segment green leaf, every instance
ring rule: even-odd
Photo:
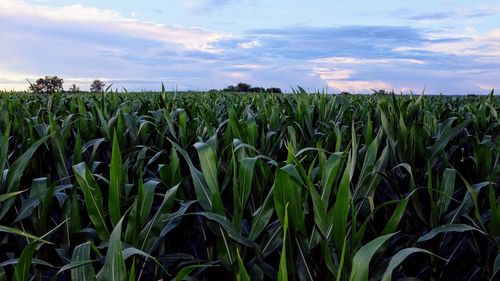
[[[331,192],[333,184],[336,178],[342,162],[342,157],[337,154],[333,154],[328,158],[326,162],[323,166],[322,178],[321,182],[322,184],[321,199],[325,207],[328,207],[328,203],[330,199]]]
[[[19,183],[34,154],[39,147],[47,141],[51,137],[48,135],[33,143],[28,150],[24,152],[21,156],[17,158],[8,170],[6,177],[6,189],[7,193],[15,192],[18,191]],[[13,199],[9,199],[4,205],[0,211],[0,221],[5,216],[11,207],[14,202]]]
[[[256,239],[262,232],[267,225],[271,218],[274,210],[272,202],[272,198],[274,193],[274,184],[270,190],[261,206],[252,214],[252,223],[248,237],[252,241]]]
[[[89,217],[96,228],[97,233],[100,238],[105,241],[109,238],[109,233],[108,229],[106,225],[105,216],[103,209],[103,199],[101,191],[94,178],[90,171],[84,162],[73,166],[74,173],[77,180],[83,192]]]
[[[333,229],[333,237],[335,246],[338,250],[343,248],[343,242],[347,232],[347,220],[349,215],[350,205],[350,171],[349,167],[351,166],[352,158],[349,156],[344,173],[337,192],[336,199],[335,203],[332,210],[332,214],[331,218],[333,221],[327,234],[328,238]]]
[[[454,169],[450,169],[448,168],[444,171],[441,186],[441,191],[444,193],[440,195],[440,196],[437,202],[437,206],[439,209],[439,217],[446,213],[447,210],[451,201],[453,194],[455,190],[455,181],[456,173]]]
[[[77,232],[81,229],[80,212],[80,205],[78,199],[77,190],[74,186],[71,192],[71,196],[69,216],[70,221],[69,222],[69,231],[70,235],[71,235]]]
[[[438,234],[440,233],[455,232],[476,231],[480,232],[480,233],[484,234],[484,232],[479,229],[469,225],[461,224],[449,224],[445,225],[442,225],[437,227],[433,229],[429,232],[422,236],[416,241],[419,242],[423,242],[429,240],[433,238]]]
[[[23,236],[27,238],[31,239],[37,242],[40,242],[48,244],[52,244],[51,242],[44,240],[43,239],[33,235],[17,229],[5,226],[0,225],[0,232],[8,233],[18,235]]]
[[[51,136],[51,141],[53,154],[55,154],[56,160],[56,166],[59,177],[65,185],[70,183],[68,169],[66,165],[67,156],[66,155],[66,140],[61,132],[65,129],[64,128],[60,128],[57,124],[55,120],[54,115],[49,110],[49,128]]]
[[[253,177],[254,173],[254,169],[257,158],[244,157],[239,163],[239,178],[238,184],[235,184],[233,190],[233,205],[234,209],[233,214],[233,221],[236,227],[241,228],[241,222],[244,210],[247,205],[247,202],[250,195],[252,184]],[[234,156],[231,161],[235,161]],[[234,175],[235,179],[237,177],[235,173]]]
[[[139,235],[140,238],[138,242],[142,247],[137,247],[143,251],[150,252],[152,248],[157,241],[157,238],[160,232],[164,225],[163,216],[168,213],[169,213],[175,201],[177,190],[179,185],[177,185],[167,190],[167,191],[157,211],[142,230]]]
[[[141,177],[138,186],[138,193],[136,197],[131,210],[128,216],[128,222],[125,235],[125,240],[130,243],[135,242],[137,234],[138,234],[144,225],[150,213],[152,207],[155,190],[159,183],[160,182],[154,181],[149,181],[144,184]]]
[[[195,214],[204,216],[206,218],[217,223],[218,224],[226,231],[229,237],[243,245],[250,247],[255,247],[255,244],[250,240],[239,233],[232,224],[227,218],[221,215],[214,213],[205,212],[201,212],[199,213],[195,213]]]
[[[195,190],[197,199],[202,207],[207,211],[211,211],[213,206],[212,199],[212,194],[210,189],[207,185],[202,173],[195,167],[191,159],[185,150],[183,149],[177,144],[171,140],[170,141],[173,146],[183,157],[187,163],[189,167]]]
[[[128,247],[124,249],[123,248],[122,253],[124,260],[126,260],[131,257],[134,256],[141,256],[146,259],[150,259],[152,260],[167,273],[166,269],[163,266],[157,259],[149,254],[145,253],[145,252],[133,247]]]
[[[24,249],[15,267],[14,276],[14,280],[19,281],[23,281],[28,280],[28,275],[30,271],[31,266],[31,262],[36,248],[36,244],[34,243],[29,243]]]
[[[304,239],[299,239],[296,235],[294,238],[297,251],[296,251],[298,258],[297,274],[301,280],[307,280],[312,281],[316,280],[315,276],[313,269],[310,264],[311,257],[309,251],[309,246]]]
[[[395,269],[410,255],[414,253],[424,253],[436,256],[433,253],[424,249],[412,247],[413,248],[407,248],[400,250],[397,254],[392,257],[382,278],[382,281],[391,281],[392,279],[392,274],[394,270]]]
[[[451,140],[456,136],[465,128],[466,128],[469,122],[468,121],[461,123],[458,125],[452,128],[452,125],[453,121],[457,118],[451,118],[447,120],[446,119],[445,127],[438,137],[436,142],[430,149],[431,155],[430,159],[434,157],[444,149],[449,142]]]
[[[23,153],[20,157],[16,159],[12,165],[11,165],[7,175],[7,192],[12,192],[17,191],[19,182],[24,172],[32,159],[34,154],[39,147],[46,142],[50,135],[48,135],[33,143],[27,151]]]
[[[287,281],[288,279],[287,260],[286,245],[287,241],[286,239],[288,235],[288,203],[285,207],[284,221],[283,228],[283,240],[281,253],[280,258],[278,274],[277,280],[280,281]]]
[[[92,262],[90,259],[90,242],[86,242],[79,245],[74,249],[71,260],[71,263],[67,265],[67,269],[71,269],[71,278],[76,281],[79,280],[92,281],[96,280],[95,272],[91,264]],[[62,267],[60,271],[64,270]]]
[[[31,265],[39,265],[48,267],[52,268],[56,268],[54,266],[47,262],[39,259],[33,258],[31,260]],[[1,263],[0,262],[0,267],[3,267],[9,265],[16,265],[19,263],[20,259],[16,258],[12,259],[10,259]]]
[[[292,232],[300,230],[305,233],[304,211],[301,190],[302,187],[293,180],[289,173],[290,169],[286,171],[282,169],[278,169],[275,176],[273,197],[276,213],[282,224],[284,224],[285,206],[289,205],[289,218],[290,228]],[[287,167],[294,167],[290,165]]]
[[[215,267],[219,265],[211,263],[210,263],[206,264],[192,265],[190,265],[182,268],[178,273],[175,278],[175,281],[178,281],[185,280],[186,277],[194,271],[197,270],[204,270],[211,267]]]
[[[245,268],[242,258],[241,258],[239,249],[237,250],[238,266],[239,267],[238,271],[236,275],[236,280],[239,281],[250,281],[250,277],[248,273]]]
[[[342,272],[344,267],[347,244],[347,235],[344,239],[343,246],[342,250],[341,255],[340,261],[337,273],[336,281],[340,281],[341,280]]]
[[[108,198],[108,203],[109,213],[110,219],[113,225],[117,224],[121,217],[120,206],[120,195],[122,188],[122,158],[118,142],[118,138],[115,130],[113,138],[112,154],[110,168],[110,178]]]
[[[326,209],[320,196],[316,190],[312,185],[310,188],[309,186],[309,193],[311,197],[313,205],[314,216],[314,220],[316,225],[321,232],[323,236],[327,236],[328,229],[328,225]]]
[[[82,140],[80,133],[80,130],[78,130],[76,135],[75,138],[75,143],[73,151],[73,156],[72,163],[80,163],[82,160],[82,151],[83,147]]]
[[[392,233],[377,238],[371,241],[359,249],[356,253],[353,259],[353,263],[351,272],[350,281],[368,281],[369,267],[370,262],[373,256],[380,247],[390,238],[396,234]]]
[[[122,253],[121,234],[123,217],[117,224],[111,234],[109,239],[108,248],[103,268],[102,269],[102,281],[125,281],[127,278],[127,272],[124,258]]]
[[[403,199],[405,200],[401,200],[397,205],[396,208],[390,218],[381,234],[382,235],[388,234],[394,232],[397,228],[403,216],[406,209],[406,207],[408,203],[408,199]]]
[[[212,193],[218,192],[219,186],[217,176],[217,164],[216,157],[215,153],[211,147],[211,146],[206,143],[199,142],[194,145],[198,153],[199,158],[202,171],[205,179]]]
[[[26,191],[27,190],[23,190],[21,191],[13,192],[2,194],[0,194],[0,202],[2,202],[17,196],[18,195]]]
[[[136,264],[135,259],[134,257],[132,264],[132,266],[129,273],[129,277],[128,280],[131,281],[135,281],[136,279]]]
[[[9,122],[7,126],[4,130],[2,135],[0,139],[0,182],[4,181],[2,173],[4,172],[5,168],[8,163],[9,145],[9,140],[10,128],[11,126]]]
[[[355,188],[355,193],[359,189],[364,182],[367,177],[371,174],[375,163],[378,152],[381,135],[382,131],[379,131],[379,132],[376,137],[371,143],[365,153],[363,164],[361,171],[358,177],[359,179]]]

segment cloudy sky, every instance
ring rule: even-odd
[[[0,0],[0,89],[27,89],[27,80],[46,75],[57,75],[64,78],[66,87],[73,82],[85,90],[95,77],[119,87],[123,86],[130,90],[159,90],[161,80],[170,88],[201,90],[219,88],[239,82],[245,82],[266,87],[275,86],[287,89],[299,85],[309,90],[316,90],[368,92],[372,89],[421,92],[453,94],[484,93],[500,86],[500,2],[496,0],[375,1],[297,0],[282,1],[274,0],[124,0],[120,1],[100,0]]]

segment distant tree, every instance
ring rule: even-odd
[[[251,85],[249,84],[240,82],[240,83],[237,84],[236,89],[239,92],[248,92],[251,87]]]
[[[273,87],[266,89],[262,87],[253,87],[249,84],[240,82],[242,83],[239,83],[235,86],[231,85],[227,87],[222,90],[224,92],[242,92],[261,93],[259,92],[265,93],[263,92],[272,93],[282,93],[281,89],[279,88]]]
[[[35,93],[44,93],[45,86],[44,79],[42,78],[38,78],[35,83],[31,83],[30,81],[29,91]]]
[[[270,88],[269,88],[265,91],[268,93],[282,93],[281,89],[276,87],[272,87]]]
[[[80,88],[77,86],[75,85],[77,84],[71,84],[73,85],[69,88],[69,92],[72,93],[78,93],[80,92]]]
[[[386,90],[373,90],[372,88],[372,92],[375,94],[383,95],[387,95],[391,93],[384,91]]]
[[[45,93],[52,94],[56,92],[62,92],[63,90],[63,83],[64,83],[63,79],[56,76],[46,76],[45,78],[41,78],[37,79],[35,83],[30,83],[30,85],[29,89],[31,92],[38,93]]]
[[[248,92],[257,93],[265,93],[266,91],[267,90],[262,87],[251,87],[248,91]]]
[[[224,92],[236,92],[239,90],[234,86],[231,85],[227,87],[222,90]]]
[[[99,80],[94,80],[92,84],[90,86],[90,91],[93,93],[97,93],[102,92],[104,91],[105,83]]]

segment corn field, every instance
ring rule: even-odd
[[[389,94],[357,95],[308,94],[301,90],[291,94],[167,93],[54,94],[50,95],[4,94],[0,96],[0,280],[328,280],[500,280],[500,118],[500,100],[493,95],[479,97],[411,96]]]

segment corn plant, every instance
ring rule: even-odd
[[[492,93],[487,96],[423,96],[376,93],[372,95],[330,95],[306,92],[300,87],[291,94],[181,93],[167,93],[164,89],[159,93],[115,93],[32,95],[21,93],[2,94],[0,101],[0,280],[345,280],[354,281],[403,279],[428,280],[497,280],[500,276],[500,118],[500,100]]]

